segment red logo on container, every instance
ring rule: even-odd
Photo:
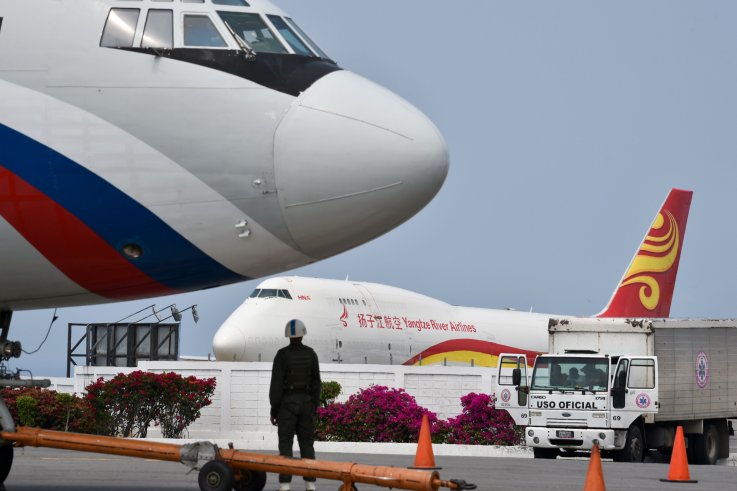
[[[695,365],[695,369],[696,381],[699,388],[705,388],[709,381],[709,359],[707,354],[703,350],[697,354]]]

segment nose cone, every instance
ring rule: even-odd
[[[285,221],[294,240],[306,254],[318,258],[330,256],[361,244],[390,230],[414,215],[434,197],[442,185],[448,172],[448,154],[446,145],[439,131],[427,117],[406,101],[384,88],[348,71],[338,71],[323,77],[301,95],[279,125],[275,135],[274,162],[277,187]]]
[[[241,330],[235,326],[229,325],[227,322],[218,329],[213,339],[213,351],[218,361],[238,361],[242,360],[245,354],[246,340]]]

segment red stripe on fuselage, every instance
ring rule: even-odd
[[[433,355],[458,351],[475,351],[481,353],[497,356],[502,353],[508,353],[523,354],[527,355],[527,360],[528,364],[533,363],[536,357],[540,353],[482,340],[464,339],[456,339],[442,342],[426,349],[403,363],[403,365],[413,365],[419,361],[420,357],[425,358]]]
[[[113,300],[124,300],[150,296],[173,294],[177,292],[157,282],[143,273],[120,254],[86,225],[61,206],[27,182],[0,165],[0,215],[57,268],[73,281],[91,292]]]

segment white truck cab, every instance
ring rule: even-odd
[[[737,362],[737,351],[730,353],[729,348],[737,339],[737,331],[734,321],[597,319],[581,319],[549,320],[549,354],[538,355],[531,368],[525,354],[501,354],[494,391],[497,408],[507,410],[517,425],[525,426],[525,441],[533,450],[536,458],[554,458],[563,450],[590,450],[594,443],[619,461],[641,461],[646,451],[651,448],[667,451],[672,447],[676,426],[684,426],[698,463],[712,463],[728,454],[728,438],[731,430],[726,418],[737,417],[737,393],[730,392],[735,374],[729,370],[712,371],[711,381],[703,366],[710,356],[723,355],[728,363]],[[659,384],[659,366],[667,368],[664,385]],[[714,380],[718,373],[724,380]]]
[[[529,382],[522,377],[527,361],[524,355],[504,354],[501,358],[496,407],[506,409],[518,425],[526,425],[525,437],[527,445],[533,448],[537,458],[555,457],[559,449],[589,449],[597,442],[601,449],[623,451],[628,445],[626,460],[639,459],[644,450],[641,430],[636,426],[630,428],[636,419],[645,418],[657,411],[657,361],[655,357],[639,356],[618,356],[572,353],[560,355],[540,355],[535,361]],[[519,373],[519,385],[514,383],[518,380],[515,373]]]

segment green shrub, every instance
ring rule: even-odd
[[[338,382],[334,381],[321,381],[320,403],[321,407],[326,407],[328,404],[333,403],[336,398],[340,395],[342,388]]]
[[[31,427],[39,427],[42,423],[42,419],[38,407],[38,401],[32,397],[27,395],[22,395],[16,399],[16,403],[18,414],[19,425]]]
[[[3,388],[0,392],[14,419],[17,426],[29,426],[60,431],[70,431],[84,433],[95,433],[96,427],[92,409],[89,403],[84,399],[71,394],[58,393],[52,390],[35,388]]]

